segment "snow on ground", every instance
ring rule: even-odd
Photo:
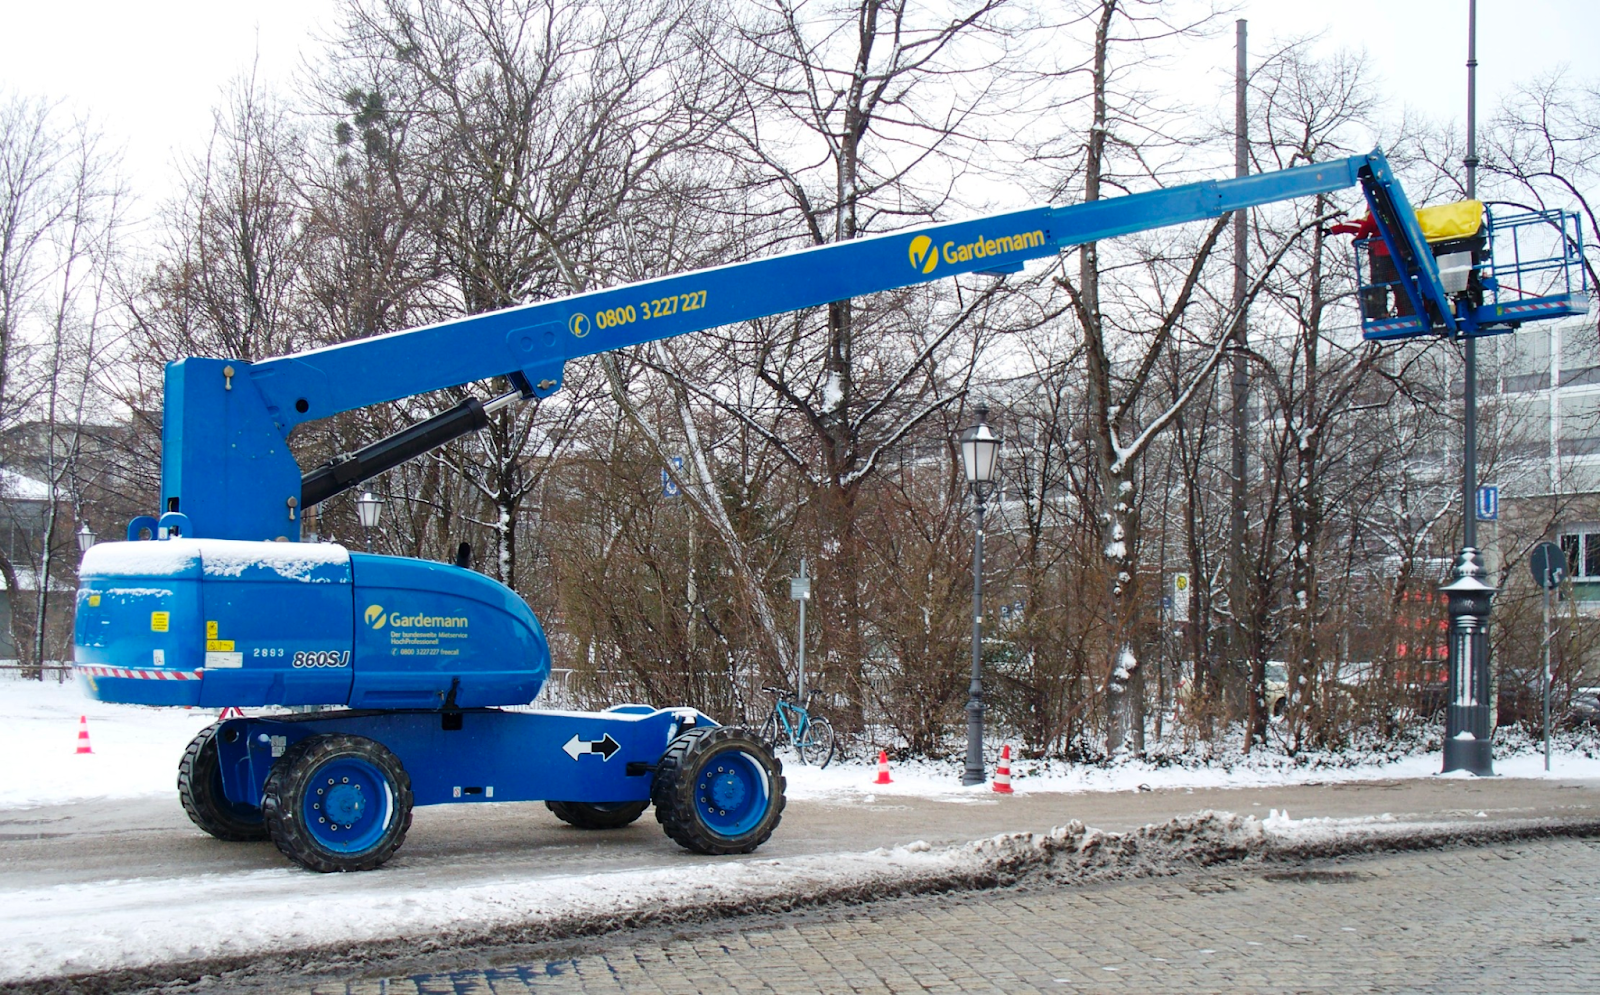
[[[562,876],[494,876],[466,881],[422,867],[392,867],[361,875],[315,875],[289,868],[154,879],[112,880],[0,891],[0,982],[188,963],[190,972],[229,970],[253,957],[273,957],[279,964],[361,962],[386,950],[420,956],[462,942],[513,944],[524,939],[612,928],[623,922],[670,921],[675,909],[697,916],[791,907],[794,896],[860,901],[892,895],[1012,882],[1031,875],[1060,882],[1091,882],[1200,869],[1312,843],[1339,842],[1357,852],[1366,840],[1428,834],[1451,827],[1395,823],[1385,817],[1341,820],[1292,818],[1274,811],[1266,820],[1209,811],[1127,833],[1102,833],[1075,822],[1046,834],[1007,834],[944,848],[920,842],[865,852],[695,863],[692,875],[679,866]]]
[[[192,736],[216,718],[216,710],[148,707],[101,703],[85,697],[73,683],[0,680],[0,757],[0,809],[64,803],[83,798],[175,794],[176,766]],[[1234,753],[1214,763],[1125,760],[1105,766],[1019,760],[1012,763],[1015,792],[1106,792],[1176,788],[1238,788],[1438,776],[1439,756],[1437,748],[1408,755],[1375,757],[1358,763],[1343,755],[1313,754],[1291,757],[1267,750],[1245,759]],[[891,765],[892,784],[876,785],[876,764],[844,759],[820,770],[785,756],[789,798],[867,801],[867,797],[921,796],[959,803],[983,799],[989,787],[961,788],[959,761],[919,760]],[[1600,749],[1568,737],[1558,744],[1548,776],[1535,740],[1520,737],[1496,745],[1495,770],[1502,777],[1575,779],[1600,778]],[[93,755],[76,755],[79,716],[87,716]]]
[[[1268,752],[1253,759],[1234,757],[1226,764],[1181,766],[1129,759],[1105,766],[1075,765],[1060,762],[1013,761],[1012,786],[1017,794],[1055,792],[1064,793],[1199,788],[1246,788],[1433,777],[1439,776],[1440,754],[1436,749],[1394,759],[1347,764],[1300,763]],[[960,786],[961,763],[920,760],[891,765],[891,785],[875,784],[876,765],[832,764],[824,770],[802,765],[790,758],[784,759],[789,798],[867,801],[866,797],[915,796],[937,798],[955,803],[977,801],[992,792],[989,784],[966,788]],[[1544,770],[1542,753],[1534,752],[1530,743],[1517,741],[1504,755],[1497,743],[1494,770],[1499,776],[1517,778],[1600,779],[1600,751],[1569,748],[1553,748],[1550,772]],[[1472,777],[1463,770],[1443,777]]]
[[[481,878],[460,884],[425,867],[394,867],[359,875],[317,875],[293,868],[164,878],[115,880],[0,891],[0,981],[30,978],[404,938],[440,938],[463,928],[478,934],[503,925],[620,916],[633,912],[751,901],[943,872],[977,860],[969,848],[940,849],[916,844],[891,850],[777,860],[750,859],[733,862],[696,862],[691,876],[680,866],[567,876]]]
[[[0,681],[0,764],[0,809],[69,802],[80,798],[176,794],[176,768],[190,739],[216,718],[216,710],[146,707],[104,703],[90,699],[71,681],[64,684],[6,679]],[[80,717],[87,717],[92,754],[76,755]]]
[[[1206,814],[1127,834],[1101,834],[1077,824],[1044,836],[1010,835],[947,848],[920,843],[874,851],[694,863],[693,875],[681,863],[579,875],[443,874],[431,863],[400,863],[367,875],[316,875],[290,868],[72,882],[0,889],[0,981],[361,945],[402,942],[419,951],[466,936],[508,938],[522,931],[610,923],[673,909],[745,909],[799,895],[874,897],[928,882],[991,881],[1031,869],[1080,880],[1207,863],[1213,855],[1237,856],[1281,844],[1417,830],[1384,817],[1350,820],[1302,819],[1274,811],[1264,820]],[[4,681],[0,683],[1,808],[64,802],[79,798],[173,793],[176,761],[192,735],[214,717],[210,712],[99,704],[81,696],[73,685]],[[1228,787],[1431,775],[1437,768],[1436,753],[1380,763],[1322,767],[1281,758],[1253,766],[1183,766],[1126,762],[1107,768],[1017,763],[1016,791],[1108,791],[1182,787]],[[787,764],[791,797],[841,799],[917,795],[955,802],[988,798],[987,787],[960,789],[958,764],[929,762],[896,765],[889,785],[874,785],[875,765],[852,762],[823,769]],[[1554,777],[1600,777],[1600,761],[1570,749],[1556,757]],[[1496,761],[1503,775],[1542,776],[1541,758],[1525,751]],[[79,715],[88,715],[94,755],[75,755]]]

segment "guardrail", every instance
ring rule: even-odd
[[[64,684],[70,679],[73,668],[71,664],[55,662],[38,665],[11,663],[0,663],[0,672],[17,672],[22,679],[35,679],[40,680],[53,679],[59,684]]]

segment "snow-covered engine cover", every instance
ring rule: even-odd
[[[551,668],[547,643],[537,618],[509,587],[467,569],[413,559],[353,553],[338,544],[175,539],[97,544],[84,555],[76,604],[75,664],[86,693],[99,700],[138,704],[199,706],[344,705],[360,708],[437,708],[449,703],[463,708],[528,703],[536,696]]]

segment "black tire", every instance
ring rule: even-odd
[[[372,870],[384,864],[402,843],[412,821],[413,796],[409,778],[396,756],[381,744],[367,738],[345,734],[315,735],[292,745],[274,765],[265,785],[262,810],[274,844],[292,861],[308,869],[324,873]],[[340,819],[349,819],[349,825],[339,826]]]
[[[820,768],[826,767],[833,757],[836,749],[835,733],[830,721],[820,716],[810,716],[803,746],[797,743],[797,752],[802,763],[813,764]]]
[[[672,741],[659,762],[651,790],[657,818],[667,835],[686,849],[709,856],[752,852],[769,838],[781,820],[786,785],[781,764],[765,740],[740,727],[718,726],[689,729]],[[719,791],[729,792],[722,798],[716,798]]]
[[[644,801],[598,803],[546,801],[544,805],[562,821],[579,829],[592,830],[604,830],[622,828],[636,821],[649,806],[650,802]]]
[[[768,743],[772,750],[776,751],[789,740],[785,729],[779,719],[778,715],[775,711],[768,716],[762,727],[760,735],[762,739]]]
[[[221,723],[216,723],[200,732],[187,747],[179,766],[177,785],[182,806],[192,822],[208,834],[220,840],[231,842],[267,841],[269,834],[261,808],[245,803],[235,803],[226,798],[222,783],[217,738]]]

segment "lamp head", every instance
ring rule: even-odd
[[[377,527],[381,518],[384,502],[369,491],[362,493],[356,502],[358,517],[363,528],[372,529]]]
[[[998,454],[1003,440],[992,432],[986,421],[988,406],[980,404],[976,407],[977,423],[961,432],[960,442],[964,472],[967,482],[980,492],[994,483],[997,475]]]

